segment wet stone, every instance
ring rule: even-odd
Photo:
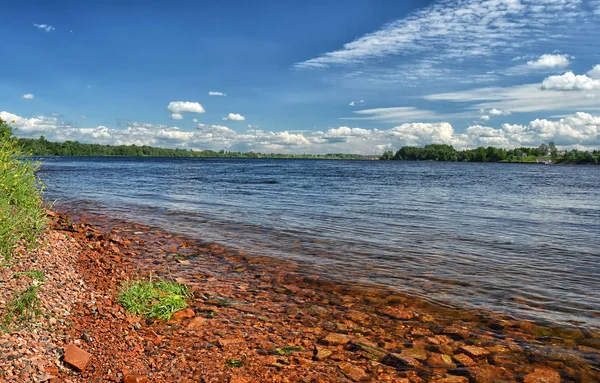
[[[143,375],[135,374],[127,374],[129,375],[125,375],[123,379],[123,383],[148,383],[149,381],[147,377]]]
[[[483,357],[489,355],[489,351],[481,347],[475,346],[463,346],[459,349],[464,352],[468,355],[473,358],[478,358]]]
[[[472,359],[468,356],[464,354],[456,354],[455,356],[454,354],[454,358],[460,365],[468,367],[476,365],[477,363]]]
[[[561,379],[560,374],[556,371],[549,368],[535,368],[533,372],[525,376],[523,383],[560,383]]]

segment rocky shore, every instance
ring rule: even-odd
[[[83,223],[74,224],[65,216],[49,212],[51,228],[40,241],[39,249],[34,251],[20,250],[18,255],[2,264],[0,271],[3,292],[0,296],[0,309],[5,310],[10,298],[33,283],[38,287],[40,314],[25,327],[16,327],[0,334],[0,382],[359,382],[437,382],[441,383],[496,382],[553,383],[600,381],[600,336],[585,329],[539,327],[530,322],[437,307],[400,295],[348,284],[342,285],[296,273],[294,264],[278,265],[268,260],[229,251],[214,244],[199,243],[152,228],[129,225],[102,224],[96,227]],[[192,288],[193,298],[188,308],[179,312],[168,323],[129,315],[116,300],[121,283],[151,274],[186,284]],[[33,282],[32,270],[43,271],[43,281]]]

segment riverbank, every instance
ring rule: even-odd
[[[20,291],[30,280],[25,277],[13,278],[14,273],[35,270],[43,271],[46,278],[40,285],[41,310],[44,316],[31,322],[28,330],[13,331],[0,337],[1,363],[4,381],[46,381],[85,382],[120,382],[133,373],[151,382],[265,382],[338,382],[342,381],[435,382],[592,382],[600,380],[599,338],[580,329],[544,329],[527,322],[431,306],[407,297],[364,288],[339,285],[294,274],[294,265],[277,265],[270,261],[227,250],[215,244],[202,244],[152,228],[129,224],[104,223],[95,228],[85,223],[71,223],[67,217],[51,213],[52,229],[42,237],[40,250],[32,253],[23,252],[1,270],[6,291]],[[195,294],[189,308],[169,322],[154,321],[129,315],[115,300],[121,283],[151,273],[189,285]],[[62,354],[70,343],[91,354],[91,363],[79,373],[63,363]]]

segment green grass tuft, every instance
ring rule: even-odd
[[[14,298],[7,305],[4,313],[0,319],[0,326],[5,329],[11,329],[28,323],[32,320],[41,315],[41,301],[37,294],[39,288],[35,283],[24,290],[16,293]]]
[[[27,246],[32,246],[44,228],[46,220],[41,195],[43,187],[36,176],[35,171],[38,165],[28,160],[23,159],[23,155],[18,146],[16,138],[12,134],[12,129],[5,122],[0,119],[0,257],[11,258],[17,245],[21,242]]]
[[[191,295],[187,287],[170,281],[156,280],[149,278],[135,281],[128,281],[123,283],[121,290],[118,296],[118,300],[124,307],[129,312],[135,315],[142,315],[148,318],[165,320],[169,320],[175,312],[179,311],[186,308]]]
[[[31,277],[40,282],[44,282],[45,280],[45,275],[43,271],[36,270],[32,270],[30,271],[20,272],[16,272],[13,276],[14,278],[18,278],[22,276],[26,276]]]

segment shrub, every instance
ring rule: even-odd
[[[37,164],[24,158],[17,144],[17,140],[12,134],[12,128],[0,119],[0,256],[10,258],[17,244],[22,243],[27,246],[34,244],[38,236],[43,230],[45,226],[45,218],[41,194],[42,188],[35,174]]]

